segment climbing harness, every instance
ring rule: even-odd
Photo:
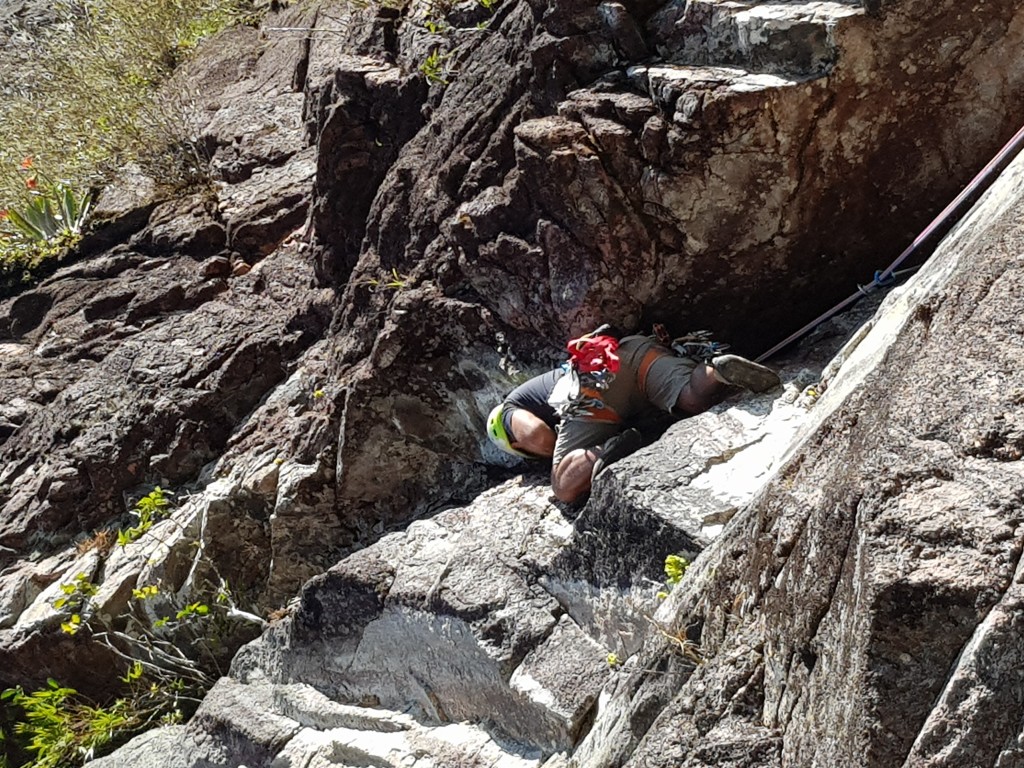
[[[597,420],[618,421],[618,416],[602,402],[600,393],[608,389],[620,368],[617,338],[602,334],[611,326],[604,324],[595,330],[580,337],[569,341],[566,347],[570,358],[561,366],[565,374],[557,383],[548,401],[562,419],[584,416]]]
[[[763,362],[794,341],[800,338],[856,301],[880,288],[884,288],[896,283],[897,267],[935,236],[944,236],[978,199],[994,180],[1009,164],[1024,145],[1024,125],[1018,131],[974,178],[954,200],[948,204],[902,253],[884,270],[876,271],[872,282],[863,286],[858,285],[857,291],[834,307],[821,315],[756,358],[756,362]],[[918,266],[902,272],[914,271]]]

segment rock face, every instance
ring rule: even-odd
[[[830,4],[505,2],[402,9],[323,2],[273,10],[261,30],[229,29],[178,75],[199,93],[213,185],[189,197],[160,197],[153,182],[128,176],[99,201],[106,223],[89,236],[80,259],[0,305],[0,685],[38,686],[48,676],[100,696],[116,685],[111,659],[87,632],[65,637],[52,598],[80,572],[98,584],[94,615],[118,615],[134,588],[158,582],[169,596],[191,602],[216,574],[260,616],[300,599],[241,654],[190,723],[143,735],[98,765],[402,765],[415,758],[436,766],[1021,765],[1016,644],[1021,452],[1017,165],[976,215],[831,367],[829,391],[816,403],[801,390],[816,381],[857,319],[847,317],[778,364],[787,388],[676,424],[657,442],[611,468],[581,511],[551,504],[542,473],[515,480],[479,428],[490,406],[519,379],[555,361],[565,337],[608,321],[629,330],[664,320],[675,333],[707,327],[751,355],[841,297],[905,243],[1010,134],[1024,96],[1024,12],[1011,0],[991,0],[970,13],[950,3]],[[127,526],[126,505],[158,484],[176,491],[174,516],[124,549],[91,549],[87,537]],[[705,550],[680,587],[659,605],[665,555]]]
[[[572,762],[578,766],[819,765],[1021,765],[1019,675],[1012,625],[1018,612],[1021,542],[1020,498],[1024,489],[1019,408],[1021,377],[1019,212],[1024,204],[1024,160],[1019,158],[973,215],[959,226],[916,280],[885,303],[870,332],[852,353],[814,409],[807,442],[706,553],[659,616],[696,634],[701,664],[689,664],[669,642],[651,643],[611,693],[609,703]],[[670,683],[651,682],[650,673],[668,669]]]
[[[330,758],[343,765],[394,765],[421,748],[429,765],[661,766],[904,765],[1018,765],[1021,703],[1015,627],[1020,554],[1021,432],[1014,406],[1020,397],[1019,210],[1024,203],[1024,161],[1022,156],[912,282],[896,291],[828,367],[828,390],[815,400],[797,388],[821,373],[807,358],[783,368],[786,390],[757,400],[739,399],[672,427],[661,440],[610,468],[579,515],[552,505],[543,478],[521,477],[480,496],[473,504],[440,513],[347,558],[305,586],[294,614],[244,649],[191,724],[146,735],[99,763],[105,768],[141,764],[159,749],[184,757],[180,765],[230,765],[225,753],[261,766]],[[666,601],[655,598],[661,553],[698,550],[711,542]],[[438,734],[462,719],[477,723],[476,736],[441,743]],[[956,372],[938,363],[956,350]],[[836,349],[823,332],[814,349]],[[982,338],[985,350],[961,343]]]

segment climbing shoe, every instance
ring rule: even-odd
[[[715,357],[710,361],[718,379],[724,383],[745,388],[756,393],[765,392],[777,386],[781,383],[778,375],[771,369],[737,355],[728,354]]]
[[[638,430],[631,428],[608,439],[604,444],[592,470],[592,480],[609,465],[631,454],[642,446],[642,436]]]

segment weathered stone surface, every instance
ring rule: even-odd
[[[199,478],[205,464],[216,461],[234,428],[271,388],[287,377],[287,368],[326,326],[325,295],[309,288],[311,270],[294,243],[266,258],[260,265],[273,271],[275,288],[265,292],[265,274],[254,272],[243,277],[206,279],[191,259],[147,260],[137,256],[117,263],[118,282],[95,281],[84,266],[64,269],[33,292],[45,299],[37,315],[14,307],[15,353],[0,361],[9,403],[23,403],[12,421],[18,426],[3,443],[4,460],[0,468],[0,498],[5,506],[1,526],[5,545],[26,555],[34,549],[45,553],[88,532],[123,520],[127,495],[143,495],[156,483],[178,490]],[[26,649],[51,642],[40,637],[27,644],[25,626],[12,613],[24,598],[11,597],[4,684],[36,685],[50,676],[81,685],[80,658],[72,654],[56,655],[44,663]],[[250,568],[269,549],[261,529],[270,511],[257,512],[255,527],[236,514],[247,502],[237,497],[224,507],[232,529],[243,534],[220,538],[210,549],[223,557],[224,572],[259,593],[267,587],[267,572]],[[311,572],[307,566],[303,576],[287,580],[291,591]],[[133,585],[117,580],[122,602]],[[12,589],[28,596],[31,584],[17,577],[24,586]]]
[[[781,4],[731,4],[712,2],[673,3],[667,4],[654,15],[648,25],[655,37],[659,54],[667,60],[682,60],[692,64],[733,64],[746,65],[763,72],[796,73],[803,75],[826,73],[832,69],[840,52],[836,33],[843,19],[863,14],[861,4],[852,2],[811,2],[789,6]]]
[[[538,768],[540,761],[536,752],[516,752],[509,744],[497,742],[468,724],[425,726],[407,715],[337,704],[306,685],[251,684],[242,686],[224,680],[211,692],[200,713],[187,728],[179,726],[164,728],[142,735],[111,756],[95,761],[97,768],[138,767],[163,765],[175,768],[190,766],[238,766],[243,758],[246,766],[278,768],[289,766],[347,766],[372,765],[393,768],[409,765],[410,755],[425,768]],[[557,768],[558,762],[547,762],[544,768]]]
[[[304,268],[294,249],[280,252],[275,263],[278,297],[260,291],[255,275],[247,275],[231,289],[223,281],[205,282],[192,261],[147,262],[133,271],[135,289],[123,294],[127,280],[117,287],[77,282],[73,274],[60,274],[39,289],[66,299],[53,307],[25,341],[36,349],[29,365],[45,374],[75,362],[79,376],[4,443],[5,467],[0,473],[0,496],[7,507],[2,524],[4,541],[22,546],[60,533],[74,519],[78,530],[87,529],[121,513],[120,493],[145,480],[178,484],[195,477],[204,464],[217,456],[233,426],[251,409],[267,389],[284,377],[283,365],[304,348],[323,321],[318,295],[302,285]],[[82,293],[92,294],[90,307],[108,306],[89,323],[73,310],[82,303]],[[104,320],[115,299],[122,308],[118,319]],[[5,359],[4,366],[18,366],[18,357]],[[37,471],[44,464],[51,468],[44,476]],[[71,286],[85,288],[75,296]],[[25,470],[36,464],[36,476]],[[253,327],[257,315],[263,327]]]
[[[395,9],[327,2],[277,10],[261,30],[229,30],[180,75],[199,92],[197,126],[218,183],[190,199],[110,198],[109,236],[131,239],[113,248],[100,231],[80,261],[0,306],[0,544],[4,545],[2,684],[55,677],[88,691],[106,687],[81,670],[116,668],[89,640],[42,632],[22,612],[72,566],[71,546],[83,532],[123,521],[125,502],[158,482],[195,494],[176,514],[185,527],[153,558],[148,540],[98,566],[102,606],[121,607],[131,586],[158,579],[185,596],[202,575],[191,547],[196,542],[258,613],[279,607],[309,578],[295,613],[247,649],[192,724],[133,741],[122,764],[145,764],[147,749],[169,749],[182,766],[337,760],[394,765],[424,752],[436,765],[558,765],[590,728],[574,760],[581,766],[933,764],[1018,760],[1014,626],[1021,427],[1016,393],[1016,273],[994,261],[924,297],[899,339],[918,359],[877,340],[903,326],[886,314],[836,373],[826,397],[804,412],[795,395],[823,365],[785,364],[790,403],[746,400],[671,429],[661,442],[611,468],[578,518],[548,502],[542,476],[468,502],[506,472],[478,429],[486,411],[513,383],[556,360],[563,338],[607,320],[629,329],[667,320],[676,333],[709,326],[745,354],[768,345],[865,279],[880,254],[897,251],[1007,135],[1024,94],[1019,56],[1024,14],[1009,0],[971,9],[898,0],[868,7],[834,4],[508,2],[489,10],[477,3]],[[385,743],[364,733],[393,718],[379,712],[310,714],[281,691],[309,684],[344,702],[411,712]],[[665,603],[654,600],[665,554],[705,547],[722,524],[725,532]],[[452,721],[465,719],[529,745],[512,747]],[[432,51],[443,57],[441,77],[425,78],[419,68]],[[783,436],[816,440],[788,461]],[[867,348],[891,350],[886,360],[865,360]],[[639,653],[610,669],[604,655]],[[387,532],[447,508],[401,533]],[[601,676],[612,678],[596,711]]]
[[[402,147],[423,124],[418,110],[425,97],[422,79],[403,73],[401,68],[380,59],[364,58],[343,61],[319,83],[311,83],[307,96],[309,104],[307,129],[318,145],[317,163],[316,202],[311,218],[317,241],[322,244],[318,264],[322,279],[330,283],[343,284],[358,259],[370,206],[387,171],[394,163]]]
[[[222,681],[211,690],[188,727],[172,726],[151,731],[138,737],[112,755],[92,762],[98,768],[116,768],[120,766],[168,766],[172,768],[227,766],[249,766],[253,768],[269,765],[271,757],[279,752],[300,730],[300,723],[272,711],[273,693],[268,686],[240,686],[229,681]]]
[[[34,603],[36,599],[44,590],[64,573],[73,557],[73,552],[65,551],[54,557],[38,562],[20,561],[6,569],[0,593],[0,628],[6,629],[14,624],[27,608]]]
[[[723,753],[708,744],[746,744],[745,765],[1013,765],[1018,761],[1021,706],[1015,651],[1001,641],[1015,603],[1021,549],[1019,505],[1024,483],[1016,448],[1015,406],[1022,390],[1019,298],[1021,237],[1018,212],[1024,199],[1024,159],[1019,159],[912,283],[886,300],[871,330],[851,352],[812,411],[811,434],[753,504],[741,511],[693,569],[659,617],[675,628],[691,627],[702,660],[676,689],[652,689],[643,679],[645,671],[670,664],[680,649],[669,642],[645,649],[574,759],[580,765],[719,765]]]
[[[243,651],[233,666],[233,675],[246,682],[268,677],[279,682],[307,682],[340,701],[408,712],[428,723],[483,721],[490,727],[549,754],[572,746],[607,674],[605,651],[567,619],[559,622],[560,605],[536,583],[537,560],[523,561],[526,551],[536,558],[556,551],[570,529],[561,514],[545,500],[550,491],[542,486],[518,484],[483,495],[472,506],[443,512],[428,521],[419,521],[352,556],[305,586],[298,612],[283,626]]]

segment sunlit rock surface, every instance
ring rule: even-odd
[[[649,766],[712,765],[1014,765],[1021,762],[1016,631],[1021,456],[1018,167],[862,335],[850,315],[777,359],[786,386],[761,398],[741,397],[681,424],[604,473],[582,510],[551,503],[543,470],[520,478],[481,436],[485,413],[515,382],[560,360],[565,338],[605,321],[641,332],[662,321],[673,334],[704,328],[752,356],[854,290],[895,255],[1013,131],[1024,97],[1024,10],[1007,0],[972,7],[908,2],[798,4],[506,2],[488,8],[469,2],[446,10],[444,35],[428,29],[428,6],[393,9],[324,2],[274,9],[261,30],[235,28],[209,43],[179,77],[196,88],[215,183],[205,193],[169,198],[132,170],[98,201],[105,223],[87,238],[80,258],[0,305],[0,685],[38,686],[51,676],[96,696],[110,692],[123,671],[87,633],[64,635],[52,597],[81,572],[97,581],[96,607],[120,611],[134,588],[159,580],[169,600],[202,599],[200,549],[258,619],[239,619],[237,644],[275,622],[241,653],[191,723],[140,736],[106,765],[364,764]],[[173,518],[125,549],[91,548],[96,534],[130,525],[130,503],[158,484],[176,493]],[[708,548],[664,602],[664,556]],[[831,367],[821,399],[805,392],[849,336],[857,339]],[[46,14],[6,3],[4,23],[44,24]],[[444,71],[429,79],[419,67],[436,50]]]

